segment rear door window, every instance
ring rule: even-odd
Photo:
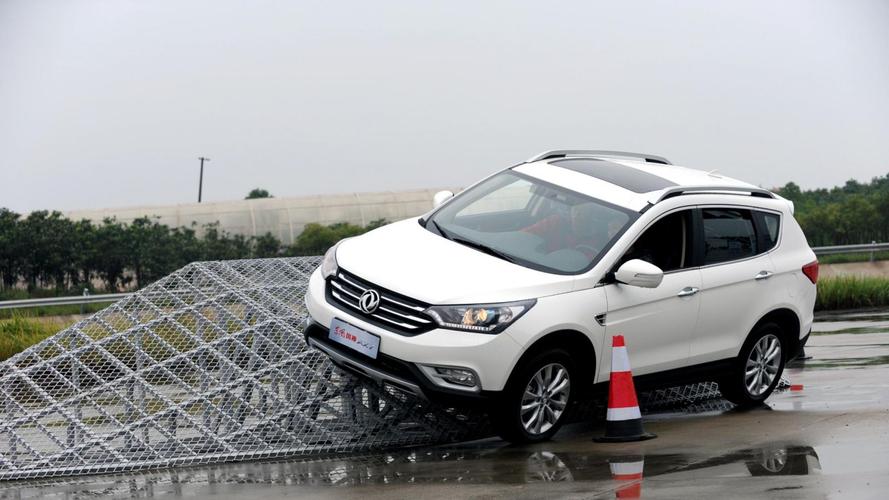
[[[751,210],[728,208],[703,208],[701,212],[702,216],[704,239],[704,265],[714,264],[747,258],[760,253],[756,230]]]

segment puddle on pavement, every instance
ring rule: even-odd
[[[798,365],[809,369],[838,368],[866,367],[870,366],[889,365],[889,355],[880,355],[882,356],[862,357],[836,358],[824,358],[820,357],[804,361],[804,365]]]
[[[254,463],[183,469],[158,473],[71,479],[40,484],[33,481],[18,482],[15,486],[15,498],[27,498],[53,496],[116,496],[129,497],[184,496],[224,491],[238,485],[275,485],[319,487],[391,484],[426,484],[449,483],[472,484],[518,484],[548,482],[602,482],[620,490],[625,481],[627,488],[638,488],[641,478],[657,478],[681,481],[685,478],[806,475],[821,473],[819,454],[810,446],[782,443],[735,451],[712,457],[695,457],[678,454],[656,454],[644,456],[608,456],[602,453],[558,452],[488,445],[450,448],[300,462]]]
[[[838,334],[853,334],[884,333],[889,332],[889,310],[868,310],[866,311],[847,311],[824,313],[817,313],[813,327],[813,335]]]

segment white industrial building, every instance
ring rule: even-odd
[[[99,224],[106,218],[112,217],[121,222],[128,223],[138,218],[148,216],[169,227],[193,227],[200,232],[203,225],[219,222],[221,229],[233,234],[256,236],[271,233],[285,243],[292,243],[308,223],[330,224],[344,222],[364,226],[377,219],[385,219],[390,222],[420,215],[432,209],[433,194],[441,189],[427,189],[410,191],[325,195],[181,204],[169,206],[148,206],[86,210],[77,210],[65,212],[66,217],[75,220],[87,219]],[[449,188],[455,192],[460,189]]]

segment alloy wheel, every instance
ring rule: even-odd
[[[521,406],[521,420],[525,431],[532,435],[538,435],[546,432],[557,423],[566,409],[570,393],[570,379],[568,371],[564,366],[558,363],[551,363],[542,367],[531,377],[524,391]]]
[[[780,368],[782,352],[780,340],[773,333],[764,336],[755,344],[748,357],[745,367],[745,388],[751,396],[757,397],[765,393],[774,381]]]

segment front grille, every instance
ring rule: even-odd
[[[326,290],[327,300],[332,304],[373,324],[404,335],[414,335],[428,331],[434,328],[435,324],[433,319],[424,313],[429,305],[387,290],[359,278],[352,274],[340,269],[336,275],[328,280]],[[380,295],[381,300],[378,309],[371,314],[367,314],[359,308],[359,298],[368,289],[376,290]]]

